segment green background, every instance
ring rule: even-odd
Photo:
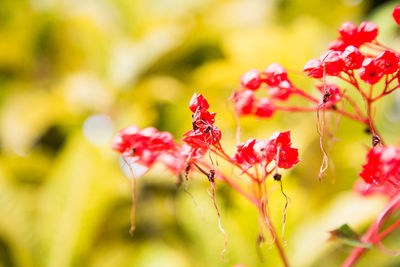
[[[223,236],[218,228],[217,216],[207,192],[209,184],[203,176],[194,175],[187,185],[197,204],[181,189],[175,188],[176,179],[159,166],[138,179],[137,229],[133,237],[129,236],[131,199],[130,183],[121,170],[118,155],[109,148],[110,139],[120,129],[132,124],[142,127],[154,126],[163,131],[171,131],[177,139],[192,126],[188,102],[194,92],[202,93],[209,101],[212,111],[217,112],[216,124],[223,132],[222,144],[229,153],[234,151],[236,125],[228,98],[238,88],[240,75],[252,68],[262,69],[276,61],[291,70],[301,70],[307,60],[318,57],[337,35],[336,29],[345,21],[372,20],[380,26],[379,40],[399,50],[398,26],[392,21],[391,11],[396,1],[382,4],[367,1],[241,0],[86,0],[0,0],[0,266],[97,266],[230,266],[241,263],[247,266],[281,266],[278,254],[269,240],[257,250],[258,223],[256,210],[248,201],[222,183],[217,183],[217,199],[228,240],[225,262],[219,257],[223,246]],[[269,120],[242,118],[242,140],[249,138],[268,139],[273,132],[290,130],[294,146],[298,147],[302,161],[283,177],[285,189],[291,200],[287,216],[285,237],[287,241],[286,251],[293,266],[339,266],[352,249],[348,246],[328,240],[327,232],[346,222],[359,232],[365,231],[385,202],[381,197],[363,198],[353,192],[352,187],[364,161],[370,137],[363,132],[363,127],[343,118],[337,133],[337,141],[330,146],[330,170],[320,183],[317,178],[321,159],[315,114],[298,114],[279,113]],[[400,98],[394,95],[378,103],[376,118],[379,129],[390,143],[397,144],[400,125]],[[270,206],[272,217],[280,235],[284,199],[275,183],[270,181]],[[400,260],[373,249],[359,262],[359,266],[399,266]],[[311,92],[312,82],[301,74],[288,72],[297,86]],[[400,232],[394,232],[384,243],[396,249]]]

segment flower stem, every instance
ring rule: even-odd
[[[286,255],[282,246],[278,238],[277,237],[275,229],[273,225],[265,211],[260,205],[259,207],[259,211],[261,214],[263,218],[264,224],[267,230],[270,231],[271,234],[274,240],[275,247],[277,248],[279,255],[285,267],[290,267],[290,265]]]

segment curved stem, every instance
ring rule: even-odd
[[[319,101],[318,99],[309,94],[298,88],[294,88],[293,90],[293,94],[294,93],[314,103],[318,103]]]
[[[222,149],[218,150],[216,150],[212,148],[209,149],[218,156],[225,160],[226,161],[230,163],[241,170],[244,173],[254,181],[258,181],[258,179],[252,174],[247,171],[243,171],[240,165],[235,162],[231,161],[229,155],[226,154]]]
[[[361,243],[371,243],[375,244],[381,241],[381,239],[391,232],[400,225],[398,221],[384,231],[379,235],[379,229],[388,215],[392,213],[400,208],[400,192],[394,197],[392,198],[381,212],[367,231],[361,238]],[[342,267],[349,267],[353,266],[366,250],[366,248],[360,247],[355,247],[352,252],[342,265]]]
[[[260,205],[259,207],[259,211],[261,214],[262,215],[264,224],[268,232],[269,230],[274,240],[274,243],[277,249],[281,259],[285,267],[290,267],[287,257],[281,244],[278,238],[277,237],[275,229],[273,225],[265,211]]]
[[[314,112],[320,109],[317,108],[319,107],[292,107],[276,106],[276,110],[287,112]],[[357,116],[346,111],[340,109],[336,109],[330,108],[326,110],[330,111],[335,112],[349,118],[357,121],[364,124],[369,125],[367,119],[359,116]]]

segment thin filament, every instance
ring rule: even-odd
[[[221,252],[221,258],[225,261],[224,255],[226,251],[227,247],[227,235],[221,224],[221,218],[219,210],[216,202],[215,187],[215,182],[211,182],[211,186],[209,190],[208,189],[208,193],[212,199],[214,207],[215,207],[218,217],[218,225],[221,232],[223,233],[224,237],[224,247],[222,251]]]
[[[320,115],[319,113],[322,106],[323,105],[319,105],[317,111],[317,119],[318,123],[317,126],[318,132],[320,136],[320,147],[323,154],[323,158],[321,163],[319,175],[318,174],[319,182],[320,180],[321,182],[323,173],[327,170],[328,166],[328,157],[323,144],[323,141],[325,129],[325,109],[322,109],[322,119],[320,119]],[[326,85],[326,68],[324,68],[323,79],[323,86],[324,94],[328,93],[327,92]]]
[[[132,203],[130,219],[131,221],[131,226],[129,232],[132,237],[135,230],[135,223],[136,205],[136,198],[137,200],[136,193],[136,178],[133,171],[131,166],[127,161],[125,157],[122,157],[125,164],[127,164],[128,167],[132,176],[131,189]]]

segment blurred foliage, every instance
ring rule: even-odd
[[[118,157],[109,147],[110,138],[120,128],[133,124],[143,127],[154,125],[160,130],[171,131],[178,139],[190,126],[191,119],[187,104],[194,91],[203,93],[210,101],[211,109],[217,112],[217,123],[223,132],[223,143],[231,153],[234,149],[235,122],[227,99],[238,84],[238,77],[247,70],[253,68],[263,69],[273,62],[279,62],[289,69],[300,70],[307,60],[318,56],[336,35],[336,28],[345,20],[362,21],[364,13],[377,3],[356,0],[328,1],[278,0],[274,1],[246,0],[153,0],[143,1],[121,0],[0,0],[0,266],[229,266],[240,263],[249,266],[276,266],[280,264],[276,251],[267,243],[259,250],[255,247],[258,233],[257,214],[251,204],[224,185],[218,184],[217,197],[229,243],[225,262],[220,259],[224,236],[218,230],[216,213],[207,193],[208,184],[202,176],[189,181],[189,190],[199,206],[182,190],[175,187],[175,179],[158,168],[138,180],[137,229],[133,237],[129,236],[130,186],[119,167]],[[364,161],[365,146],[370,141],[361,128],[343,119],[338,132],[338,140],[330,154],[336,166],[321,184],[316,180],[321,158],[314,114],[279,114],[266,122],[247,117],[242,120],[243,140],[248,137],[265,138],[278,130],[291,130],[295,146],[300,148],[302,163],[284,177],[285,189],[291,200],[286,227],[287,251],[294,266],[337,266],[352,248],[328,241],[328,231],[347,223],[361,233],[383,205],[380,198],[362,198],[353,194],[351,188]],[[397,142],[399,115],[399,97],[381,103],[386,112],[378,113],[380,125],[391,141]],[[383,39],[399,48],[395,25],[389,15],[393,2],[370,11],[382,28]],[[359,264],[365,266],[373,260],[376,266],[397,266],[400,261],[373,250]],[[271,212],[276,225],[280,225],[284,200],[276,189],[271,195]],[[290,76],[300,87],[311,88],[311,82],[294,72]],[[398,233],[387,239],[394,244]]]

